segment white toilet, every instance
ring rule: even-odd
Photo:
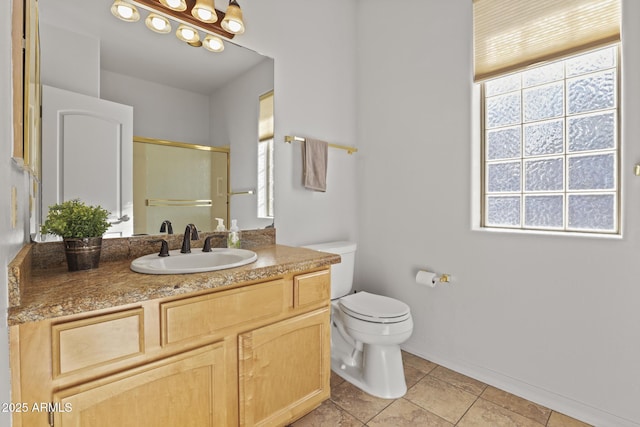
[[[304,246],[307,248],[341,255],[342,262],[331,266],[331,297],[332,301],[331,358],[332,370],[343,378],[369,394],[383,398],[398,398],[404,395],[407,389],[404,374],[400,345],[410,337],[413,329],[413,323],[409,306],[395,299],[365,292],[350,293],[352,289],[355,258],[356,244],[351,242],[340,241]]]

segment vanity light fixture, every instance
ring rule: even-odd
[[[242,34],[245,28],[240,7],[236,0],[230,0],[226,13],[215,9],[214,0],[115,0],[111,9],[112,13],[120,19],[130,22],[134,22],[140,19],[137,7],[147,10],[149,14],[145,20],[146,26],[153,31],[162,34],[172,32],[172,20],[178,25],[176,36],[182,41],[194,47],[203,47],[212,52],[221,52],[225,49],[223,38],[231,40],[237,34]],[[204,32],[204,40],[200,40],[200,32]]]
[[[192,45],[198,43],[200,38],[198,32],[193,28],[183,24],[181,24],[178,28],[176,32],[176,36],[182,41]]]
[[[158,15],[154,13],[150,13],[146,19],[145,18],[145,23],[148,28],[153,31],[157,33],[165,34],[171,32],[171,27],[170,23],[168,19],[162,16]]]
[[[241,34],[245,32],[245,28],[242,15],[242,11],[239,5],[236,0],[230,0],[229,5],[225,13],[225,16],[221,22],[221,26],[227,31],[233,34]]]
[[[187,9],[187,5],[185,0],[159,0],[160,3],[164,6],[170,9],[177,11],[184,11]]]
[[[218,17],[215,9],[214,0],[197,0],[191,11],[192,16],[201,21],[207,23],[213,23],[217,21]]]
[[[134,5],[127,3],[121,0],[116,0],[113,4],[111,8],[111,13],[116,17],[124,21],[129,22],[135,22],[140,19],[140,15],[137,9]]]
[[[208,50],[214,52],[222,52],[224,49],[224,44],[221,38],[210,34],[208,34],[203,41],[203,47]]]

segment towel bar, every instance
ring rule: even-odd
[[[171,199],[146,199],[146,206],[164,206],[187,207],[211,207],[213,204],[212,200],[207,200],[203,199],[199,200],[193,200]]]
[[[352,154],[358,151],[358,149],[354,147],[328,143],[329,147],[340,149],[344,150],[348,152],[348,154]],[[284,140],[286,143],[290,143],[294,141],[299,142],[305,142],[305,138],[296,136],[285,136]]]

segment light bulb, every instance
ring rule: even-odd
[[[116,17],[124,21],[129,22],[135,22],[140,19],[140,15],[136,7],[121,0],[116,0],[113,4],[111,8],[111,13]]]
[[[193,30],[187,29],[183,29],[181,32],[182,36],[186,39],[188,40],[192,40],[194,37],[195,32]]]
[[[244,24],[242,15],[242,11],[236,0],[231,0],[227,9],[225,16],[221,22],[221,26],[227,31],[234,34],[241,34],[245,31]]]
[[[166,22],[163,20],[157,17],[153,17],[151,21],[151,25],[157,30],[160,31],[164,30],[166,26]]]
[[[205,9],[198,9],[197,12],[198,18],[203,21],[207,21],[210,20],[213,15],[211,12]]]
[[[133,11],[132,8],[126,5],[119,5],[117,8],[119,15],[126,19],[130,19],[133,15]]]
[[[194,29],[183,24],[178,27],[176,32],[176,36],[181,40],[187,43],[194,43],[199,42],[199,37],[198,32]]]
[[[236,21],[230,20],[229,19],[227,26],[227,27],[232,33],[236,33],[241,30],[242,26],[241,24]]]
[[[205,38],[203,42],[203,46],[208,50],[214,52],[222,52],[224,49],[224,44],[222,40],[218,37],[210,34],[205,37]]]
[[[162,5],[170,9],[177,11],[183,11],[187,9],[187,5],[185,1],[186,0],[159,0]]]
[[[171,27],[170,23],[168,19],[162,16],[160,16],[154,13],[148,15],[145,21],[145,25],[151,30],[155,32],[163,34],[171,32]]]
[[[195,4],[191,11],[192,16],[201,21],[207,23],[212,23],[217,22],[218,18],[215,8],[214,0],[196,0]]]

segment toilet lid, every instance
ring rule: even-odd
[[[343,297],[339,301],[342,311],[351,316],[367,321],[379,323],[394,323],[404,321],[410,317],[410,310],[409,306],[402,302],[395,299],[366,292],[363,291]]]

